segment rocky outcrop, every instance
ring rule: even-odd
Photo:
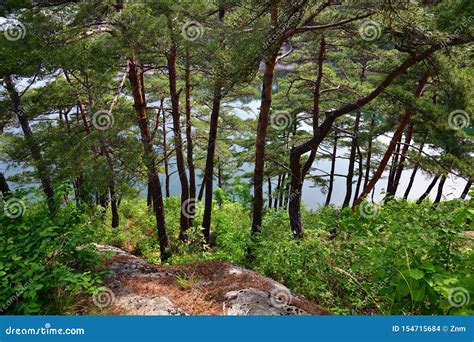
[[[329,313],[278,283],[253,271],[218,261],[209,261],[190,265],[172,266],[155,266],[116,247],[101,245],[94,245],[98,251],[107,255],[105,264],[111,275],[105,280],[106,286],[96,291],[93,296],[91,309],[92,313],[138,315],[320,315]]]

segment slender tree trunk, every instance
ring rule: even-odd
[[[152,200],[152,195],[151,186],[150,182],[148,182],[147,187],[147,206],[150,207],[153,205]]]
[[[331,159],[331,166],[329,182],[328,189],[325,206],[329,205],[331,200],[333,189],[334,179],[335,167],[336,163],[337,147],[338,138],[336,129],[335,131],[334,129],[334,134],[333,149]]]
[[[363,165],[362,154],[359,146],[357,146],[358,164],[358,178],[356,187],[356,191],[354,197],[354,203],[357,198],[358,198],[362,181],[363,175]]]
[[[275,190],[274,193],[274,197],[273,206],[276,210],[278,207],[278,202],[280,190],[281,184],[281,180],[282,176],[280,175],[278,175],[277,185]]]
[[[208,245],[210,242],[210,235],[211,231],[210,228],[211,224],[212,208],[213,187],[214,171],[214,162],[215,148],[217,136],[218,122],[220,112],[221,98],[221,89],[220,80],[216,80],[214,87],[213,101],[210,122],[209,138],[208,141],[207,154],[205,170],[203,182],[205,182],[205,205],[203,217],[203,230],[205,241]]]
[[[384,155],[373,177],[358,199],[354,203],[354,207],[361,204],[364,199],[372,190],[382,175],[388,162],[396,147],[397,142],[402,133],[409,122],[414,111],[413,108],[407,108],[403,117],[397,129],[394,134]],[[415,97],[419,98],[421,95],[428,78],[428,74],[424,73],[421,78],[418,84],[417,88],[415,92]]]
[[[205,188],[205,182],[206,184],[204,177],[201,183],[200,190],[198,196],[198,201],[201,201],[203,197]]]
[[[353,181],[356,154],[357,144],[357,135],[358,133],[361,114],[361,110],[358,110],[356,116],[353,131],[354,135],[351,142],[351,146],[349,162],[348,171],[346,181],[346,195],[343,204],[342,208],[349,206],[352,195]]]
[[[398,161],[400,153],[400,149],[401,145],[402,135],[400,135],[400,136],[397,143],[395,151],[392,156],[392,161],[390,167],[389,175],[387,183],[387,192],[385,198],[386,202],[389,198],[393,198],[394,194],[393,195],[395,177],[398,167]]]
[[[254,191],[253,210],[252,233],[259,233],[262,222],[263,212],[263,189],[264,171],[265,149],[265,143],[272,99],[272,89],[277,53],[268,57],[265,61],[265,66],[263,80],[263,85],[260,108],[257,127],[255,163],[254,174]]]
[[[170,196],[170,181],[169,168],[168,153],[167,138],[166,121],[166,117],[165,110],[163,110],[162,130],[163,134],[163,140],[162,144],[163,150],[164,170],[165,176],[165,195],[168,199]]]
[[[143,77],[143,69],[139,74],[137,68],[135,57],[133,57],[128,60],[129,68],[129,80],[131,84],[135,110],[141,137],[142,143],[144,149],[143,160],[147,170],[149,182],[151,186],[152,197],[157,225],[157,231],[160,247],[161,259],[164,261],[169,258],[169,254],[168,250],[170,246],[165,223],[165,217],[161,187],[152,140],[148,125],[148,121],[146,109],[146,101]]]
[[[189,172],[189,188],[190,198],[194,201],[196,197],[196,185],[195,168],[193,158],[193,150],[192,125],[191,100],[191,92],[190,59],[189,52],[187,52],[186,59],[185,82],[186,111],[186,131],[187,153],[187,161]]]
[[[394,197],[398,188],[401,177],[404,167],[404,163],[405,163],[412,137],[413,133],[413,122],[410,122],[407,129],[404,144],[401,153],[400,158],[396,172],[394,178],[393,185],[393,189],[391,189],[391,193],[390,194]]]
[[[180,227],[180,238],[182,241],[186,240],[186,232],[194,215],[194,205],[189,205],[187,204],[190,199],[189,194],[189,185],[186,172],[184,158],[182,136],[180,119],[179,96],[177,89],[176,60],[177,53],[176,48],[173,44],[167,56],[169,77],[169,85],[171,100],[174,137],[177,166],[181,188],[181,204]]]
[[[415,179],[415,177],[417,173],[419,166],[417,165],[415,165],[410,177],[409,182],[407,186],[406,190],[403,197],[405,200],[407,199],[410,192]]]
[[[11,191],[6,179],[4,176],[4,174],[0,172],[0,191],[2,194],[4,199],[6,199],[11,196]]]
[[[290,154],[290,160],[291,180],[289,184],[291,191],[288,189],[289,196],[287,199],[287,206],[289,209],[290,223],[295,239],[302,239],[304,235],[304,230],[301,218],[301,203],[303,184],[310,165],[314,162],[315,155],[320,143],[329,131],[333,121],[325,119],[326,124],[330,121],[329,125],[325,127],[323,135],[320,135],[321,131],[319,126],[320,96],[320,91],[323,73],[323,66],[326,48],[326,43],[324,37],[322,37],[320,43],[317,62],[318,66],[316,79],[313,92],[312,124],[313,128],[313,139],[320,137],[316,144],[312,145],[305,143],[292,148]],[[310,161],[308,161],[301,168],[301,156],[306,153],[306,149],[310,149]]]
[[[417,163],[414,167],[414,168],[410,177],[409,181],[403,197],[406,201],[410,192],[416,176],[419,166]],[[418,152],[418,157],[420,157],[422,153],[424,146],[424,140],[420,147],[419,154]]]
[[[283,207],[284,202],[284,198],[286,186],[285,179],[286,181],[286,173],[284,173],[282,177],[280,186],[279,201],[278,207],[281,208]]]
[[[271,177],[267,177],[268,187],[268,208],[272,208],[272,190]]]
[[[366,166],[365,173],[364,183],[363,187],[366,188],[368,183],[370,179],[371,159],[372,153],[372,137],[369,137],[368,145],[367,150]],[[375,118],[376,117],[372,116],[370,124],[370,132],[372,132],[374,128],[375,124]],[[357,199],[356,197],[355,200]]]
[[[6,75],[4,78],[5,87],[10,97],[12,103],[13,109],[16,114],[25,138],[27,142],[38,173],[42,186],[44,192],[46,196],[49,212],[54,214],[57,210],[57,206],[55,202],[53,186],[49,174],[48,168],[44,163],[43,157],[38,143],[34,139],[33,133],[30,127],[29,120],[25,112],[21,108],[21,101],[12,79],[11,75]]]
[[[417,204],[419,204],[428,196],[435,185],[439,178],[439,176],[435,176],[432,181],[429,185],[425,192],[423,193],[421,197],[417,200]]]
[[[460,198],[464,200],[468,194],[472,185],[473,179],[473,177],[470,177],[462,193]]]
[[[218,178],[218,187],[222,189],[223,184],[222,183],[222,168],[220,158],[217,158],[218,174],[217,172]]]
[[[447,177],[446,176],[442,176],[438,185],[438,189],[436,198],[435,199],[434,204],[438,204],[441,200],[443,192],[443,188]]]

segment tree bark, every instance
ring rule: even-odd
[[[329,182],[328,189],[325,206],[329,206],[331,199],[333,190],[334,178],[336,160],[337,150],[337,145],[338,139],[337,132],[338,131],[334,130],[334,135],[333,148],[331,160],[331,166]]]
[[[439,176],[435,176],[432,181],[429,185],[428,187],[422,195],[417,201],[416,203],[419,204],[429,195],[432,189],[435,185],[439,178]]]
[[[214,87],[213,101],[210,122],[210,126],[207,153],[205,170],[203,182],[205,182],[205,205],[203,217],[203,232],[206,244],[210,243],[212,207],[213,188],[214,170],[214,162],[215,148],[217,136],[218,122],[220,112],[221,98],[221,89],[220,80],[216,80]]]
[[[169,79],[169,85],[171,100],[173,128],[174,134],[175,150],[177,166],[181,188],[181,203],[180,226],[180,232],[179,236],[180,240],[185,241],[186,239],[186,232],[190,225],[190,221],[194,215],[194,205],[189,205],[187,204],[190,199],[189,194],[189,185],[186,172],[184,158],[183,147],[180,118],[179,97],[177,90],[176,59],[177,54],[174,42],[167,56]],[[171,26],[171,18],[168,18],[169,22]]]
[[[441,200],[443,192],[443,188],[447,177],[446,176],[442,176],[438,185],[438,189],[436,198],[435,199],[434,204],[438,204]]]
[[[50,177],[48,168],[44,163],[43,157],[39,145],[35,140],[29,122],[28,116],[21,108],[21,102],[20,97],[13,82],[11,75],[5,75],[4,80],[5,86],[11,100],[14,112],[15,112],[28,145],[38,173],[39,178],[41,182],[43,190],[46,196],[48,206],[50,213],[54,214],[57,210],[57,206],[54,197],[54,189]]]
[[[367,195],[371,192],[375,185],[381,177],[389,160],[395,149],[399,138],[410,120],[414,110],[413,108],[407,108],[396,131],[395,132],[384,155],[373,177],[357,200],[354,203],[353,208],[361,203]],[[415,96],[416,98],[420,97],[423,91],[425,85],[428,79],[428,73],[424,73],[421,77],[415,92]]]
[[[144,151],[143,158],[144,163],[147,169],[148,176],[148,180],[151,186],[152,197],[157,227],[157,233],[160,246],[160,256],[163,261],[167,260],[170,256],[168,250],[170,246],[165,223],[165,217],[161,187],[152,140],[148,125],[148,119],[146,109],[146,101],[143,77],[143,70],[139,73],[137,69],[136,60],[133,56],[128,60],[129,70],[129,79],[132,89],[132,94],[134,102],[134,106],[136,111],[136,117],[140,131],[141,138]]]
[[[392,156],[392,160],[389,171],[389,175],[387,183],[387,189],[386,193],[385,200],[386,201],[393,197],[392,193],[393,191],[396,172],[398,168],[398,163],[400,152],[402,136],[403,132],[399,137],[399,138],[397,142],[395,151]]]

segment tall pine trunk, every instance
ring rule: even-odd
[[[190,225],[190,221],[194,215],[194,204],[189,203],[189,185],[186,172],[184,158],[180,118],[179,97],[177,90],[176,60],[177,54],[176,47],[173,44],[167,56],[169,79],[169,85],[171,100],[174,137],[177,166],[181,188],[181,203],[180,226],[180,233],[179,237],[183,242],[186,238],[186,232]]]
[[[170,185],[169,164],[169,159],[168,150],[167,139],[166,118],[166,112],[164,109],[163,111],[162,129],[163,137],[162,143],[163,151],[164,168],[165,182],[165,195],[168,199],[170,196]]]
[[[160,256],[163,261],[167,260],[170,256],[168,250],[170,246],[165,223],[165,218],[163,200],[155,153],[151,136],[148,125],[148,120],[146,108],[146,101],[143,77],[143,70],[139,73],[137,66],[136,59],[133,57],[128,60],[129,70],[129,79],[132,89],[132,94],[136,113],[136,117],[140,131],[141,139],[143,147],[143,160],[147,169],[148,179],[151,189],[152,198],[157,226],[157,231],[160,248]]]
[[[263,215],[263,191],[264,171],[265,149],[265,143],[272,99],[272,89],[277,53],[274,53],[265,60],[265,66],[263,80],[263,84],[260,108],[257,127],[256,146],[254,177],[254,191],[253,210],[252,233],[256,233],[260,231]]]
[[[186,131],[187,153],[187,161],[189,172],[189,187],[190,199],[195,200],[196,196],[196,182],[195,169],[193,157],[193,149],[192,126],[191,99],[191,86],[190,57],[188,52],[186,56],[185,83],[185,92],[186,104],[185,108],[186,112]]]
[[[205,170],[203,182],[205,183],[205,204],[203,216],[203,232],[206,244],[210,244],[212,205],[213,191],[214,167],[215,148],[217,137],[218,122],[219,118],[221,101],[221,88],[220,81],[216,79],[214,87],[213,101],[210,122],[210,126]]]

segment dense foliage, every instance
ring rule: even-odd
[[[341,314],[472,314],[474,309],[473,302],[460,308],[451,305],[448,299],[449,291],[453,288],[462,287],[472,292],[474,288],[473,270],[474,252],[472,239],[463,234],[473,227],[474,201],[452,200],[433,207],[430,203],[419,204],[403,201],[393,201],[367,215],[362,212],[330,207],[314,212],[304,211],[307,235],[303,241],[294,240],[288,228],[288,216],[284,210],[267,210],[261,233],[252,242],[249,229],[250,213],[238,202],[226,201],[216,208],[216,246],[204,251],[200,248],[202,236],[197,230],[185,244],[178,241],[179,228],[177,224],[169,226],[177,250],[170,263],[175,264],[217,259],[251,268],[276,280],[321,305]],[[121,212],[126,223],[118,231],[105,226],[100,234],[104,238],[102,242],[118,246],[142,256],[152,262],[158,262],[156,244],[149,222],[152,218],[143,200],[132,200],[123,204]],[[171,197],[166,203],[167,214],[171,217],[179,217],[179,200]],[[249,258],[249,249],[253,251]]]

